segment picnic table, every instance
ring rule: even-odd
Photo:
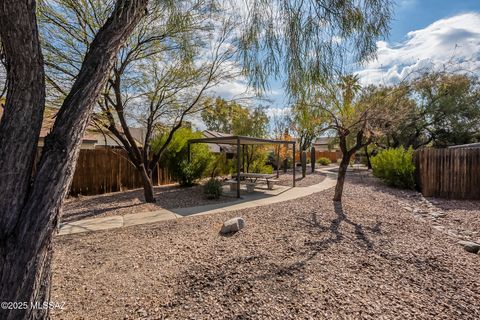
[[[272,174],[252,173],[240,173],[240,177],[243,178],[248,179],[252,182],[255,182],[260,179],[261,180],[266,180],[268,184],[269,179],[270,180],[274,180],[274,177],[276,177]]]
[[[274,186],[274,182],[278,182],[279,181],[275,179],[275,175],[271,174],[251,173],[240,173],[239,176],[249,181],[246,184],[247,188],[247,192],[253,192],[255,185],[256,184],[258,180],[265,181],[266,181],[268,189],[272,190]],[[236,187],[237,181],[234,179],[228,181],[230,185],[230,189],[233,191]]]

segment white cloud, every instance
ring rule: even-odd
[[[480,13],[471,12],[458,15],[436,21],[423,29],[412,31],[407,34],[407,40],[397,45],[392,45],[384,41],[377,42],[377,59],[367,64],[359,73],[363,83],[383,84],[391,84],[406,78],[414,72],[427,68],[442,68],[446,66],[455,70],[464,70],[475,71],[480,70],[480,28]]]

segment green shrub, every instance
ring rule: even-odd
[[[413,149],[410,147],[407,151],[402,147],[394,149],[388,149],[380,151],[377,155],[371,158],[371,161],[373,169],[373,174],[391,186],[402,188],[408,188],[413,189],[415,185],[414,180],[414,176],[415,166],[413,162]]]
[[[249,168],[249,172],[262,173],[267,174],[271,174],[273,173],[273,169],[272,165],[268,164],[269,159],[268,161],[269,154],[262,148],[256,148],[254,151],[254,158],[250,164],[248,170]]]
[[[167,147],[161,159],[160,163],[168,169],[168,171],[172,176],[182,187],[191,186],[199,179],[209,175],[208,169],[210,164],[215,161],[214,155],[209,150],[207,144],[191,144],[191,163],[187,162],[188,154],[187,144],[189,139],[199,138],[203,137],[201,132],[194,132],[189,128],[185,127],[177,130],[173,136],[173,138]],[[151,145],[154,152],[162,146],[167,138],[166,134],[162,135],[158,135]]]
[[[177,165],[172,168],[173,174],[177,179],[180,186],[185,187],[192,186],[198,179],[202,178],[205,171],[208,165],[208,162],[200,161],[193,162],[189,162],[184,160]]]
[[[214,179],[213,178],[208,180],[206,184],[204,186],[204,192],[207,198],[210,199],[219,199],[222,193],[222,185],[220,180]]]
[[[320,157],[317,162],[321,165],[327,165],[331,164],[331,160],[325,157]]]

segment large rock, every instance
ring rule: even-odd
[[[245,224],[245,222],[243,218],[239,217],[236,217],[231,219],[224,222],[220,232],[222,234],[226,234],[238,232],[240,230],[244,228]]]
[[[480,251],[480,244],[474,242],[466,241],[459,241],[458,244],[462,245],[466,251],[467,251],[471,253],[476,253]]]

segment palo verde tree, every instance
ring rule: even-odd
[[[89,46],[71,89],[65,98],[55,120],[54,126],[45,140],[45,145],[37,166],[36,175],[31,175],[45,106],[45,81],[44,64],[37,24],[35,0],[21,1],[5,0],[0,7],[0,34],[7,71],[7,92],[3,116],[0,122],[0,165],[3,171],[0,183],[0,296],[2,301],[41,303],[48,301],[51,277],[50,264],[52,257],[52,236],[59,220],[59,212],[72,178],[81,140],[95,103],[105,84],[114,59],[127,37],[146,13],[147,0],[120,0],[116,2],[109,15]],[[48,317],[48,310],[28,307],[12,310],[0,309],[0,319],[44,319]]]
[[[207,91],[220,82],[231,78],[234,73],[231,67],[227,68],[225,63],[232,59],[234,53],[233,42],[231,35],[232,21],[224,18],[215,11],[216,20],[215,24],[205,16],[205,6],[210,6],[210,2],[198,1],[189,2],[185,1],[179,10],[167,12],[156,2],[148,7],[150,15],[141,22],[127,40],[118,55],[102,95],[92,119],[98,128],[118,142],[126,151],[130,160],[142,177],[145,200],[149,202],[155,202],[152,178],[152,173],[175,133],[183,124],[185,120],[199,109]],[[79,10],[71,0],[57,0],[56,5],[49,1],[42,7],[43,29],[45,36],[52,34],[62,34],[61,41],[46,45],[50,67],[46,70],[54,89],[67,85],[71,82],[69,75],[75,73],[66,71],[76,67],[76,61],[81,60],[81,56],[75,54],[75,48],[81,48],[89,43],[89,31],[99,28],[97,18],[103,16],[109,5],[109,1],[99,1],[95,7],[86,6],[80,15]],[[141,141],[136,140],[131,131],[132,123],[144,129],[144,135]],[[164,143],[154,149],[151,145],[153,139]],[[59,25],[56,21],[71,21],[68,25]],[[55,64],[54,61],[63,61],[63,64]],[[67,47],[68,56],[64,53]],[[210,13],[214,17],[213,9]]]

